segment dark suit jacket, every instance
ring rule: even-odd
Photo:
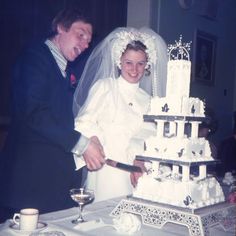
[[[74,130],[74,120],[72,110],[73,93],[70,87],[69,81],[63,77],[56,62],[47,46],[43,42],[35,46],[31,47],[21,55],[14,69],[12,89],[13,89],[13,106],[12,125],[8,137],[2,158],[1,185],[0,202],[2,206],[18,209],[29,207],[38,208],[41,213],[72,207],[74,204],[69,195],[69,189],[80,185],[80,173],[75,170],[75,166],[71,150],[79,139],[80,133]]]

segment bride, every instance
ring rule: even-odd
[[[102,144],[105,152],[106,157],[117,161],[133,165],[135,157],[134,152],[131,156],[129,150],[131,138],[137,133],[143,125],[143,114],[147,113],[149,108],[150,96],[164,96],[166,81],[166,76],[167,56],[166,45],[162,38],[152,30],[147,28],[143,28],[139,30],[132,28],[117,28],[112,32],[94,49],[87,62],[74,98],[75,125],[76,129],[88,137],[97,136]],[[132,184],[130,178],[130,173],[119,169],[105,165],[97,171],[88,171],[86,186],[95,191],[95,202],[133,193],[132,192]]]

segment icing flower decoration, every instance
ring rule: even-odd
[[[140,230],[141,226],[141,222],[138,217],[138,216],[135,215],[130,213],[124,213],[118,217],[113,219],[114,226],[118,233],[125,234],[132,234]]]
[[[121,67],[120,60],[120,59],[128,44],[132,42],[133,41],[139,41],[143,43],[146,47],[147,49],[145,50],[147,54],[148,58],[148,62],[147,63],[146,68],[150,67],[152,63],[155,63],[157,58],[156,57],[155,48],[154,37],[147,34],[134,31],[126,32],[128,31],[122,31],[116,34],[117,38],[114,43],[112,48],[114,61],[119,68]]]

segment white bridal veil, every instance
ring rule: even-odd
[[[117,65],[117,54],[121,56],[124,49],[122,45],[126,46],[133,40],[139,40],[147,47],[148,61],[150,73],[145,73],[140,82],[140,87],[153,96],[157,96],[161,97],[165,96],[167,75],[167,48],[166,44],[159,34],[148,28],[137,29],[129,27],[120,27],[111,32],[107,37],[96,46],[87,61],[77,88],[74,95],[73,110],[75,117],[78,113],[78,112],[84,103],[91,87],[98,79],[111,78],[117,79],[120,74],[119,68]]]

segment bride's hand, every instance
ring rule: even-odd
[[[138,179],[143,175],[143,173],[147,171],[147,170],[144,164],[144,161],[134,160],[133,164],[137,166],[141,167],[142,171],[141,173],[139,172],[133,172],[130,174],[131,184],[134,186],[132,187],[136,187],[137,183],[138,183]]]

